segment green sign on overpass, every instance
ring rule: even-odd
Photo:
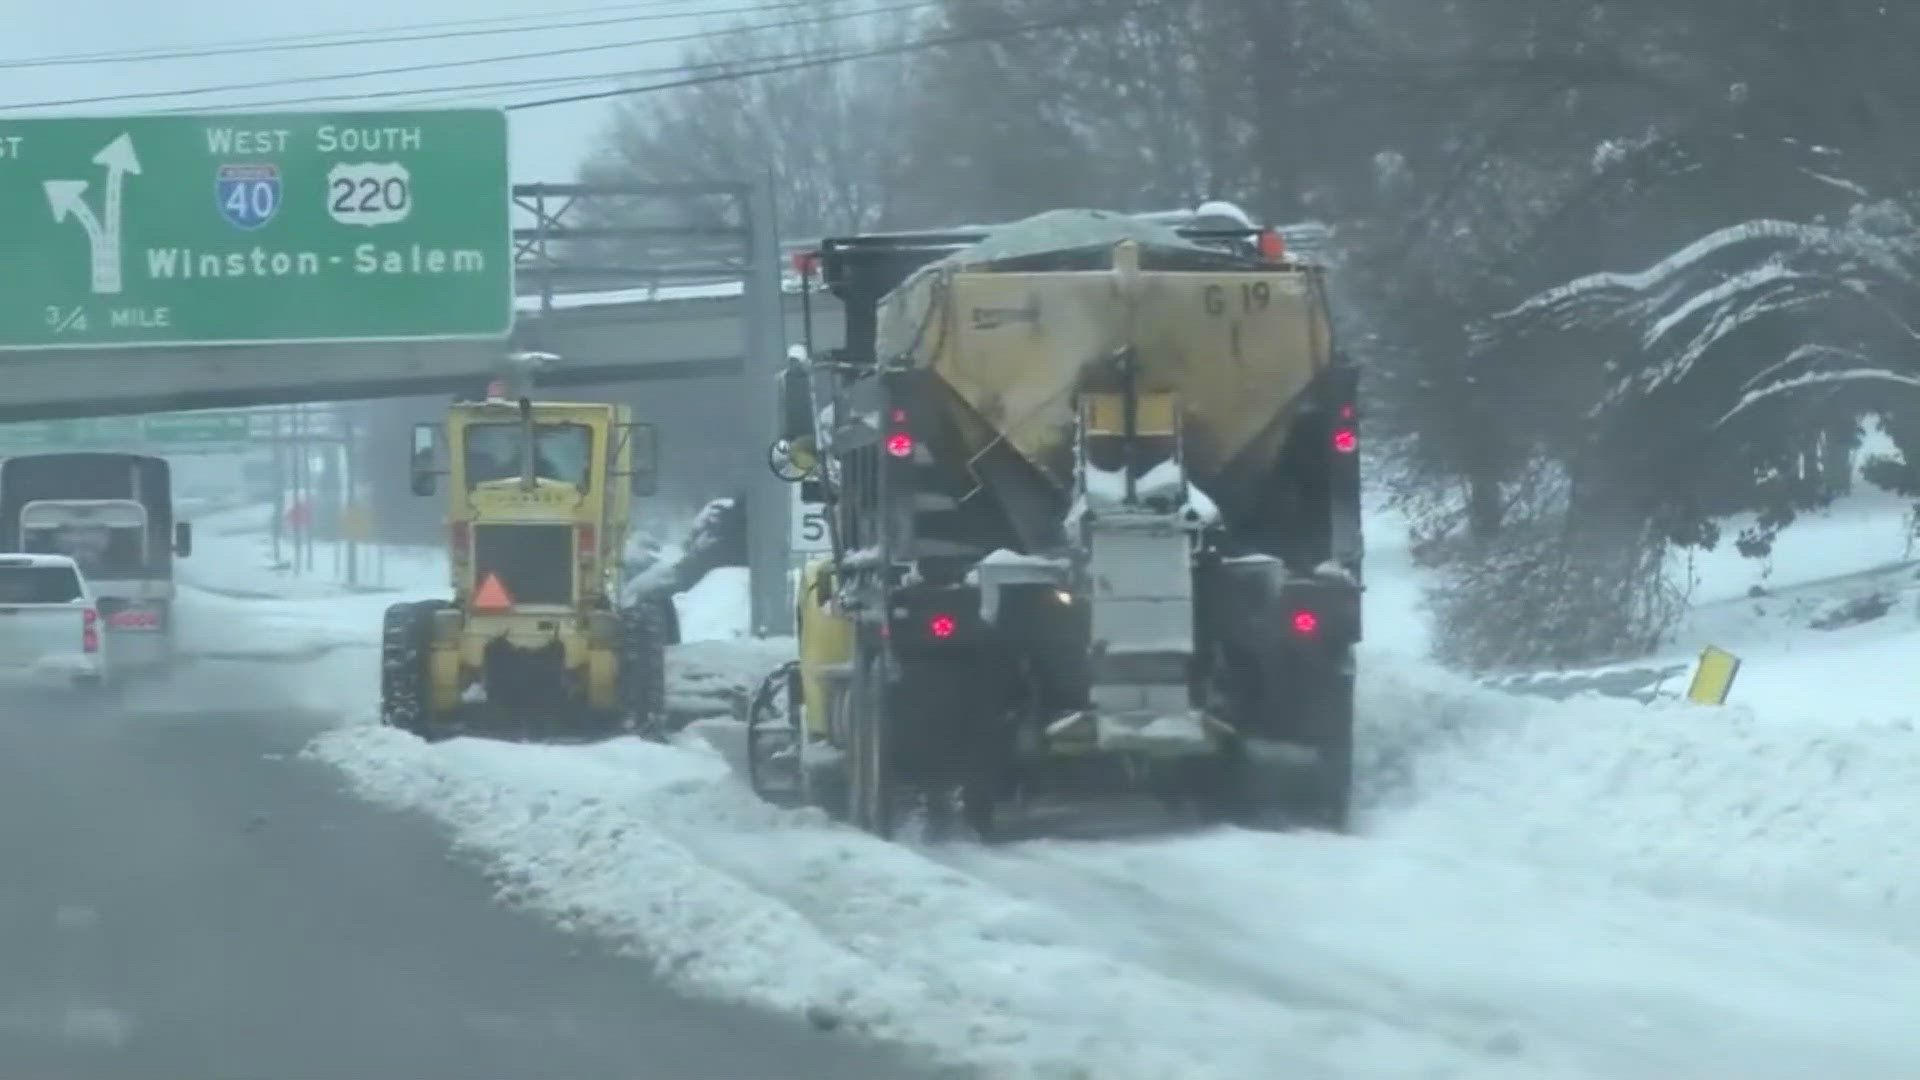
[[[513,279],[505,113],[496,110],[459,109],[438,111],[0,119],[0,349],[25,349],[479,338],[502,337],[511,330]]]
[[[254,425],[248,414],[237,412],[205,412],[201,413],[98,417],[0,425],[0,452],[18,453],[134,446],[217,450],[248,442]]]

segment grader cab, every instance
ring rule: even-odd
[[[448,502],[448,550],[453,599],[398,603],[387,609],[383,630],[382,720],[428,739],[469,732],[549,740],[654,732],[663,717],[666,622],[662,597],[623,610],[617,603],[619,567],[633,496],[651,493],[656,479],[653,427],[631,422],[626,406],[591,402],[533,402],[495,382],[482,400],[455,402],[444,423],[415,426],[410,477],[415,495],[432,495],[443,478]]]

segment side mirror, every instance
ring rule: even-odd
[[[781,437],[790,444],[812,436],[815,428],[814,406],[810,370],[803,364],[790,360],[782,372],[780,384]]]
[[[412,444],[410,486],[412,493],[417,496],[432,495],[436,488],[437,427],[429,423],[414,424]]]
[[[657,457],[657,432],[652,424],[635,423],[628,425],[629,457],[629,480],[631,493],[636,496],[651,496],[657,489],[658,472]]]
[[[790,483],[802,481],[814,474],[817,467],[817,459],[812,449],[810,437],[796,442],[784,439],[778,440],[768,446],[768,466],[778,479]]]
[[[192,533],[190,524],[185,522],[179,522],[175,524],[173,542],[174,554],[178,557],[189,557],[192,552]]]

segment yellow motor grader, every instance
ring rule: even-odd
[[[411,483],[415,495],[431,495],[443,476],[448,488],[448,550],[454,598],[394,604],[385,613],[382,651],[383,722],[433,740],[467,732],[547,740],[655,732],[664,715],[664,669],[670,598],[658,597],[624,609],[617,605],[619,568],[633,496],[652,493],[656,477],[654,429],[630,420],[627,406],[593,402],[535,402],[496,379],[481,399],[454,402],[443,425],[421,424],[414,429]]]

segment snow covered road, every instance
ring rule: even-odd
[[[1809,639],[1794,583],[1849,573],[1809,556],[1768,583],[1784,596],[1757,614],[1740,585],[1716,582],[1697,631],[1750,657],[1733,707],[1712,710],[1578,695],[1564,702],[1497,693],[1414,659],[1426,641],[1410,568],[1388,547],[1376,557],[1362,670],[1360,836],[1275,835],[1220,828],[1100,840],[1054,838],[1000,846],[884,844],[806,811],[780,812],[755,800],[701,727],[667,747],[629,739],[588,746],[525,746],[465,738],[430,746],[372,721],[373,629],[387,597],[255,601],[206,597],[210,649],[320,648],[293,699],[339,718],[306,747],[372,802],[429,813],[496,879],[499,900],[537,911],[566,931],[614,942],[682,987],[898,1044],[995,1077],[1203,1080],[1263,1077],[1643,1080],[1648,1077],[1905,1080],[1920,1074],[1920,867],[1920,740],[1894,659],[1920,645],[1914,613]],[[736,640],[727,611],[682,611],[698,640],[673,650],[670,694],[681,712],[718,714],[790,645]],[[1850,519],[1830,529],[1872,566],[1888,560]]]
[[[1908,1027],[1920,1007],[1920,845],[1874,810],[1920,791],[1920,743],[1911,731],[1860,730],[1862,798],[1818,798],[1832,762],[1832,734],[1760,730],[1747,721],[1589,700],[1569,706],[1493,694],[1401,659],[1375,656],[1366,724],[1371,757],[1363,838],[1266,834],[1227,829],[1126,840],[900,847],[756,802],[711,748],[622,742],[587,748],[525,748],[462,739],[436,748],[375,727],[329,732],[315,746],[372,798],[439,814],[505,878],[510,896],[587,931],[610,934],[705,991],[836,1020],[1008,1076],[1173,1077],[1589,1077],[1906,1078],[1920,1073],[1920,1044]]]
[[[0,684],[0,1077],[14,1078],[299,1077],[317,1080],[590,1080],[704,1080],[711,1077],[902,1078],[932,1074],[921,1062],[818,1029],[801,1018],[695,999],[644,966],[498,903],[486,876],[449,852],[445,833],[431,818],[382,810],[342,791],[341,774],[300,754],[317,732],[368,719],[378,691],[376,638],[384,597],[248,599],[184,588],[177,607],[183,664],[85,700],[60,687]]]

